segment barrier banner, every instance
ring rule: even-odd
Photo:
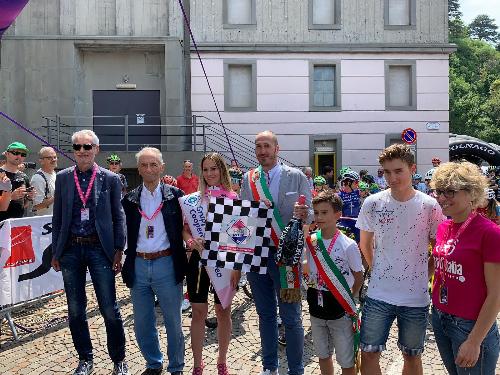
[[[185,219],[191,231],[192,236],[195,238],[199,237],[204,239],[205,235],[205,229],[207,209],[207,203],[202,201],[200,192],[196,192],[179,198],[179,202]],[[223,308],[229,307],[236,292],[230,285],[231,270],[215,267],[205,267],[206,270]]]
[[[32,299],[63,289],[63,282],[61,273],[57,273],[51,268],[52,250],[52,215],[41,216],[6,220],[0,223],[0,306],[14,304]]]

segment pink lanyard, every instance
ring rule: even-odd
[[[76,167],[75,168],[73,173],[74,179],[74,180],[78,193],[83,205],[84,210],[85,209],[87,201],[88,201],[97,173],[97,166],[94,164],[91,178],[84,197],[83,192],[80,185],[77,174]]]
[[[160,213],[163,206],[163,201],[155,211],[151,217],[148,217],[138,206],[138,210],[141,215],[145,220],[149,221],[153,221],[158,215]]]
[[[475,210],[469,216],[467,219],[461,226],[457,232],[455,238],[452,239],[453,243],[453,245],[456,245],[460,236],[465,230],[469,225],[471,222],[478,214]],[[446,238],[442,243],[442,245],[446,245],[450,242],[453,223],[451,223],[448,229],[447,233]],[[443,246],[443,250],[442,252],[440,248],[439,254],[441,257],[446,258],[448,254],[448,248]]]

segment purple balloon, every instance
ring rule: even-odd
[[[13,22],[28,2],[30,0],[0,0],[0,38],[2,35]]]

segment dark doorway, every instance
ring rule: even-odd
[[[93,118],[94,130],[100,139],[101,151],[137,151],[145,145],[160,148],[161,142],[160,90],[138,90],[128,91],[106,90],[93,90]],[[128,136],[126,140],[126,130],[128,130]]]

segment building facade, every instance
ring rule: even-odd
[[[430,168],[433,155],[448,160],[449,117],[448,112],[448,58],[454,47],[448,43],[447,0],[200,0],[191,3],[192,26],[206,72],[225,126],[250,140],[257,131],[269,129],[278,133],[282,157],[299,166],[311,165],[318,170],[324,164],[334,165],[337,171],[342,165],[374,172],[378,165],[377,157],[381,149],[394,142],[400,142],[402,131],[410,127],[417,132],[416,152],[418,171],[424,172]],[[218,116],[198,57],[192,56],[192,108],[194,113],[216,120]]]

